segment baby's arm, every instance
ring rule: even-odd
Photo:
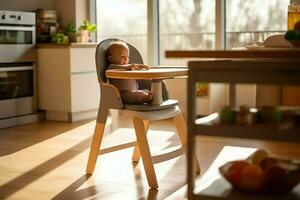
[[[134,69],[138,70],[145,69],[145,70],[149,70],[150,68],[150,66],[142,64],[133,64],[133,69],[131,70],[136,70]]]
[[[151,66],[140,64],[128,64],[124,65],[120,64],[110,64],[108,67],[108,69],[119,69],[134,70],[139,70],[144,69],[148,70],[150,67]]]
[[[110,64],[107,69],[122,69],[131,70],[132,68],[132,64],[128,64],[124,65],[120,64]]]

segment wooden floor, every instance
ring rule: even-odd
[[[142,164],[132,165],[131,158],[133,148],[104,154],[98,160],[93,176],[86,176],[85,169],[92,135],[95,124],[95,120],[76,123],[51,122],[47,121],[10,128],[0,130],[0,199],[91,199],[112,200],[117,199],[124,200],[147,199],[152,200],[169,199],[176,199],[181,200],[186,198],[186,158],[183,156],[155,165],[159,184],[159,190],[149,189],[147,183]],[[300,159],[300,151],[299,144],[292,144],[273,142],[265,142],[253,140],[243,140],[206,137],[199,137],[197,143],[197,154],[203,173],[205,171],[221,151],[224,146],[240,146],[260,148],[266,148],[273,154],[283,157]],[[179,140],[174,132],[175,129],[169,121],[150,124],[149,140],[154,153],[171,146],[179,145]],[[103,143],[105,147],[122,142],[134,140],[134,133],[130,121],[123,120],[116,126],[109,121]]]

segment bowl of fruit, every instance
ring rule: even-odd
[[[257,150],[252,156],[245,160],[238,160],[229,162],[220,167],[219,170],[222,176],[236,189],[243,192],[254,193],[265,193],[278,195],[279,194],[284,194],[290,192],[295,186],[299,184],[300,180],[300,164],[290,160],[285,160],[276,158],[269,156],[267,152],[263,150]]]
[[[294,47],[300,47],[300,22],[299,20],[296,24],[295,22],[294,28],[293,30],[289,30],[285,33],[284,38],[290,42]]]

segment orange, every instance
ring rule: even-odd
[[[239,184],[238,182],[238,187],[243,190],[248,191],[258,191],[262,189],[265,179],[264,171],[262,169],[259,165],[251,164],[247,166],[246,166],[241,173],[241,178]]]
[[[226,179],[234,185],[238,184],[241,178],[241,174],[244,168],[248,166],[249,164],[248,162],[240,160],[241,161],[234,161],[229,164],[231,164],[229,168],[228,169],[227,173],[225,175]]]

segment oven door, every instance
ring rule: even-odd
[[[3,63],[0,67],[0,119],[12,117],[34,113],[36,109],[34,105],[35,98],[34,97],[34,75],[33,66],[20,65],[12,66],[7,66],[3,67]]]
[[[35,31],[35,26],[0,26],[0,62],[3,63],[26,62],[34,62],[35,60],[35,44],[36,40]]]

